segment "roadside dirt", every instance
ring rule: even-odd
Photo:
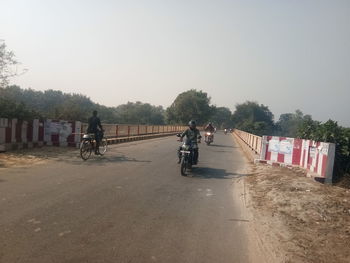
[[[350,262],[350,190],[334,186],[324,185],[315,181],[311,178],[307,178],[302,170],[268,166],[269,165],[250,165],[250,176],[246,177],[247,190],[249,195],[249,205],[252,209],[256,230],[262,242],[269,247],[273,246],[277,257],[283,262],[322,262],[333,263]]]
[[[77,149],[71,148],[63,148],[46,146],[44,147],[29,149],[18,150],[12,152],[0,153],[0,172],[2,168],[22,167],[26,167],[40,164],[44,164],[51,160],[55,160],[65,158],[69,158],[69,156],[76,155],[78,154]]]

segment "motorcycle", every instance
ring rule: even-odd
[[[226,136],[227,132],[227,129],[224,129],[224,133]]]
[[[206,132],[205,135],[205,141],[207,145],[211,145],[209,144],[213,142],[213,137],[214,137],[213,133],[209,132]]]
[[[181,175],[186,176],[187,174],[187,170],[191,170],[193,165],[195,164],[194,155],[194,150],[198,148],[198,145],[193,143],[192,141],[186,140],[185,140],[178,151],[178,156],[180,165],[180,169]],[[182,135],[178,134],[177,137],[179,137]],[[197,142],[200,143],[200,141]]]

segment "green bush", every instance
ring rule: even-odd
[[[341,177],[345,173],[350,173],[350,128],[346,128],[339,126],[337,122],[332,120],[322,123],[308,119],[303,122],[299,127],[297,133],[299,138],[308,139],[324,142],[335,143],[336,147],[334,172],[337,178]]]

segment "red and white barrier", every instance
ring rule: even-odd
[[[238,130],[234,130],[235,134],[249,146],[253,150],[260,155],[260,159],[257,159],[256,162],[267,163],[272,165],[295,166],[303,168],[311,172],[313,176],[325,178],[327,182],[332,182],[333,171],[335,155],[335,144],[331,143],[318,142],[310,140],[273,136],[268,136],[258,137],[262,140],[256,139],[257,136]],[[255,144],[258,141],[260,145]]]
[[[46,145],[63,146],[73,146],[75,147],[79,145],[80,140],[81,136],[80,137],[81,129],[81,122],[77,121],[76,122],[72,121],[52,120],[49,119],[44,122],[44,140]]]
[[[64,146],[71,146],[76,147],[79,145],[81,138],[81,133],[86,131],[87,125],[77,121],[51,120],[49,119],[42,122],[35,120],[29,122],[25,121],[20,121],[16,119],[8,120],[9,119],[0,118],[0,151],[12,150],[26,148],[30,148],[43,145]],[[181,126],[167,126],[163,125],[159,126],[135,125],[102,124],[105,130],[105,135],[110,138],[129,137],[143,135],[178,132],[182,131],[187,127]]]
[[[0,151],[28,148],[45,145],[68,146],[78,146],[80,141],[81,123],[79,122],[51,121],[40,122],[39,120],[27,121],[19,121],[16,119],[9,120],[9,119],[0,118]],[[73,133],[79,133],[78,135],[74,135]]]
[[[260,159],[271,163],[278,163],[288,165],[294,165],[299,166],[308,170],[320,177],[328,179],[332,178],[335,153],[335,144],[331,143],[317,142],[316,141],[299,139],[282,137],[268,136],[263,136],[262,143],[262,150],[260,155]]]

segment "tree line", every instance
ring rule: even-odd
[[[85,95],[64,93],[56,90],[36,91],[32,89],[22,89],[17,86],[8,86],[5,88],[0,88],[0,117],[7,118],[14,118],[28,120],[37,118],[42,119],[53,119],[76,120],[86,122],[91,115],[93,110],[97,110],[102,121],[106,123],[141,124],[149,124],[160,125],[165,124],[164,119],[164,110],[162,106],[154,106],[148,103],[136,102],[131,102],[115,107],[107,107],[94,102]]]

